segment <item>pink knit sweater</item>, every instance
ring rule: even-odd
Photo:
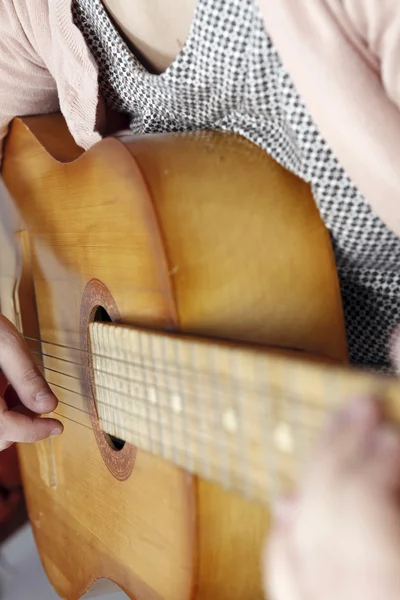
[[[81,34],[72,21],[70,6],[71,0],[1,0],[0,5],[0,135],[2,140],[6,134],[8,125],[15,116],[21,116],[50,113],[61,109],[65,117],[72,134],[79,145],[87,149],[101,139],[95,131],[96,115],[98,100],[97,68]]]
[[[270,33],[291,76],[321,131],[347,172],[378,214],[400,235],[400,6],[398,0],[259,0]],[[71,0],[0,0],[0,141],[6,136],[8,124],[16,116],[48,113],[61,109],[77,143],[87,150],[101,138],[96,131],[98,99],[97,68],[81,34],[73,24],[70,9]]]

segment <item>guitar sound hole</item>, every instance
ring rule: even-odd
[[[107,441],[111,448],[116,451],[121,451],[125,445],[125,441],[108,434],[104,434]],[[98,322],[112,322],[111,318],[107,311],[100,305],[96,310],[94,316],[93,321]]]

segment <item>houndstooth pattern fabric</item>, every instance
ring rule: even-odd
[[[373,213],[363,197],[352,183],[319,133],[288,75],[266,30],[255,0],[199,0],[188,39],[174,62],[160,75],[152,74],[137,60],[112,23],[100,0],[72,0],[72,11],[75,24],[81,31],[99,67],[99,87],[106,101],[113,109],[129,114],[131,130],[135,133],[172,132],[205,129],[218,129],[236,132],[255,143],[281,164],[311,184],[314,196],[322,217],[331,234],[341,286],[350,356],[353,364],[379,370],[390,370],[388,344],[391,331],[400,321],[400,241]]]

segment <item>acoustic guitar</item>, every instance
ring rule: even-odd
[[[397,381],[349,371],[340,292],[329,235],[322,223],[308,186],[240,136],[211,132],[107,138],[86,153],[76,146],[59,114],[14,121],[6,144],[2,175],[9,194],[4,193],[0,208],[0,295],[2,312],[18,326],[60,402],[55,414],[66,426],[63,436],[18,448],[29,517],[47,576],[61,598],[75,600],[109,580],[118,585],[133,600],[257,600],[263,598],[260,571],[261,546],[268,529],[268,509],[277,493],[294,482],[329,410],[346,396],[366,390],[385,395],[392,416],[399,418],[400,390]]]

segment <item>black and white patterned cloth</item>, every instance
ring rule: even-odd
[[[327,144],[322,138],[290,79],[266,30],[255,0],[199,0],[188,39],[174,62],[160,75],[151,74],[133,54],[114,26],[100,0],[72,0],[73,21],[81,31],[98,65],[100,90],[109,106],[130,116],[130,128],[135,133],[167,132],[206,129],[221,129],[239,133],[261,147],[284,166],[311,184],[315,200],[324,221],[331,233],[341,285],[350,355],[353,364],[379,370],[389,370],[388,343],[391,332],[400,321],[400,241],[371,210],[369,206],[341,167]]]

